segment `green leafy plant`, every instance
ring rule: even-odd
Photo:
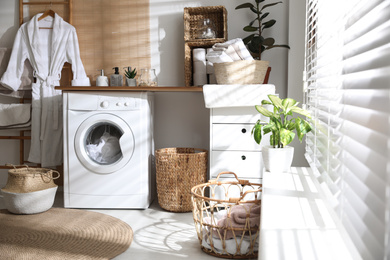
[[[135,67],[132,71],[131,68],[132,67],[127,67],[127,70],[125,70],[125,76],[130,79],[136,78],[135,77],[137,74],[136,69]]]
[[[254,0],[254,4],[248,2],[240,5],[234,9],[244,9],[248,8],[255,14],[255,18],[248,25],[243,28],[244,31],[253,33],[243,39],[243,41],[246,45],[248,49],[252,54],[255,59],[261,59],[261,55],[264,51],[277,47],[291,48],[287,45],[283,44],[275,44],[275,39],[271,37],[265,38],[262,35],[264,30],[271,28],[276,22],[276,20],[272,19],[265,21],[270,13],[264,10],[268,8],[276,5],[282,3],[281,1],[267,4],[260,5],[266,0]]]
[[[311,131],[311,125],[304,119],[296,115],[294,117],[293,113],[299,114],[309,118],[311,117],[309,112],[297,106],[300,103],[291,98],[281,99],[274,95],[268,95],[269,100],[262,100],[261,105],[256,105],[255,107],[258,112],[269,118],[269,122],[265,124],[258,120],[252,130],[252,134],[256,142],[260,144],[262,137],[262,131],[264,135],[271,133],[270,144],[273,148],[283,148],[293,141],[295,137],[294,129],[295,130],[301,143],[305,134]],[[264,105],[273,105],[273,111],[268,110]]]

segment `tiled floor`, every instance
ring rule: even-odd
[[[191,212],[187,213],[172,213],[161,209],[155,199],[150,208],[143,210],[92,210],[94,211],[106,214],[118,218],[127,223],[132,227],[134,234],[133,241],[129,249],[122,254],[113,259],[118,260],[126,260],[131,259],[144,260],[156,259],[160,260],[189,259],[195,260],[212,259],[218,259],[218,258],[208,255],[201,250],[197,237]],[[63,207],[62,193],[58,192],[54,207]],[[0,208],[5,208],[1,196],[0,197]]]

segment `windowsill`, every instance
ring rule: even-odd
[[[342,234],[329,212],[325,202],[322,197],[310,168],[293,168],[290,173],[276,173],[264,172],[263,177],[263,184],[262,207],[259,252],[259,259],[264,260],[291,259],[303,260],[324,259],[358,259],[351,256]]]

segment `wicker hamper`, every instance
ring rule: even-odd
[[[157,150],[155,154],[156,160],[156,173],[157,191],[158,203],[163,209],[174,212],[190,212],[192,209],[191,194],[191,188],[196,185],[206,181],[208,152],[204,149],[188,148],[165,148]]]
[[[204,252],[214,256],[224,258],[241,259],[258,258],[258,253],[259,229],[260,223],[261,199],[262,184],[251,183],[247,180],[238,179],[235,173],[229,172],[222,172],[213,180],[193,187],[191,191],[193,206],[193,216],[196,230],[201,247]],[[233,174],[236,180],[232,181],[220,181],[220,175]],[[216,194],[224,194],[224,196],[217,198]]]

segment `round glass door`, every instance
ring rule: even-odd
[[[95,173],[107,174],[115,172],[125,166],[130,160],[133,154],[135,143],[133,133],[129,125],[122,119],[115,115],[102,113],[94,115],[85,120],[78,129],[75,136],[75,151],[79,160],[83,165],[85,167]]]
[[[102,165],[106,165],[113,164],[120,160],[123,156],[120,145],[119,141],[123,133],[118,127],[108,122],[101,122],[103,123],[98,123],[90,127],[85,136],[85,146],[86,152],[90,159],[96,163]]]

